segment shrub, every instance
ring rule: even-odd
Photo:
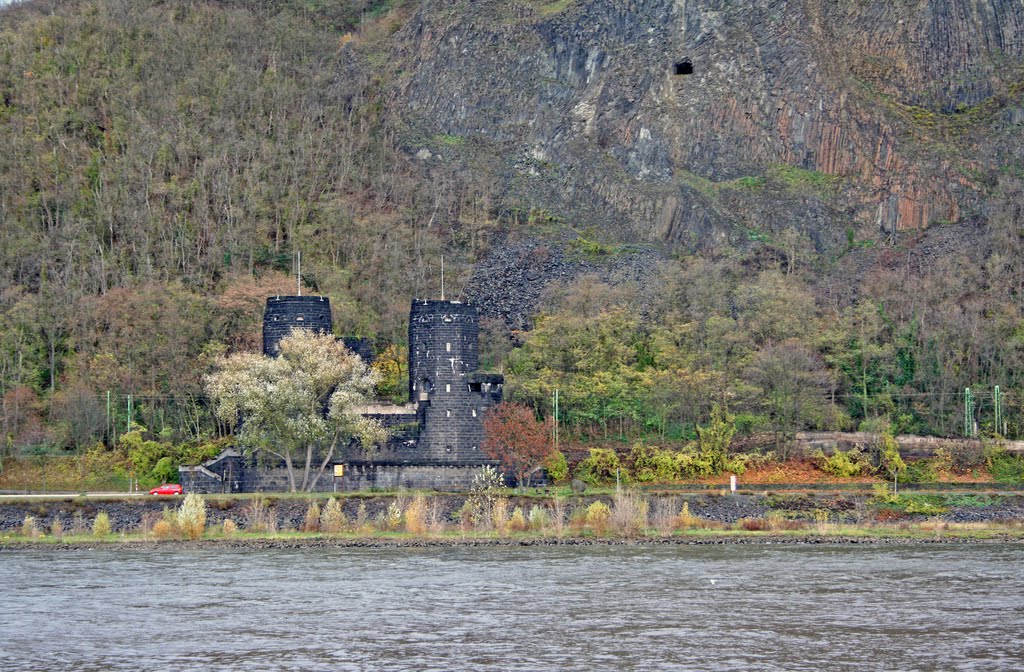
[[[830,514],[828,510],[822,509],[816,509],[814,512],[814,516],[815,526],[819,534],[824,534],[829,528],[829,524]]]
[[[305,514],[303,522],[301,526],[301,531],[306,532],[316,532],[320,530],[321,509],[318,502],[314,501],[310,503]]]
[[[356,527],[361,530],[366,530],[368,523],[368,518],[367,509],[365,501],[361,501],[357,509],[356,518]]]
[[[897,478],[906,468],[906,464],[901,457],[898,444],[892,434],[884,431],[880,436],[879,446],[880,458],[879,460],[880,466],[889,479]]]
[[[387,530],[393,531],[398,529],[401,524],[403,511],[397,501],[392,501],[388,506],[382,517],[382,526]]]
[[[436,499],[430,499],[427,511],[427,529],[432,532],[439,534],[445,532],[444,509],[440,502]]]
[[[274,533],[277,529],[277,524],[276,513],[269,505],[268,501],[264,496],[257,494],[250,501],[244,510],[247,524],[246,525],[247,530],[260,533]]]
[[[819,450],[815,457],[819,467],[825,473],[842,478],[848,478],[858,476],[868,472],[871,466],[868,457],[855,448],[848,451],[837,450],[831,455],[827,456]]]
[[[40,531],[37,525],[36,518],[30,515],[26,515],[20,530],[21,534],[26,537],[34,539],[40,537]]]
[[[425,534],[427,526],[426,525],[427,503],[426,498],[421,494],[417,494],[405,511],[405,527],[408,532],[414,534],[421,535]]]
[[[695,460],[706,473],[694,474],[700,476],[716,475],[726,470],[741,475],[745,470],[745,463],[741,460],[729,460],[728,451],[732,439],[736,432],[734,417],[728,414],[724,407],[716,405],[712,411],[708,425],[704,427],[698,425],[696,429],[698,437]]]
[[[237,531],[237,525],[234,520],[228,518],[223,521],[222,528],[223,534],[226,536],[230,536],[234,535]]]
[[[987,450],[986,459],[986,465],[995,480],[1001,482],[1018,482],[1024,479],[1024,458],[1010,453],[999,447]]]
[[[581,461],[576,470],[576,477],[585,482],[595,485],[615,481],[618,475],[622,480],[628,480],[628,475],[622,468],[618,455],[614,450],[605,448],[591,448],[589,457]]]
[[[892,490],[887,483],[878,483],[873,486],[873,497],[874,501],[884,504],[893,504],[899,501],[899,496],[891,491]]]
[[[681,530],[686,530],[692,528],[703,527],[703,520],[697,516],[691,514],[688,501],[684,501],[682,508],[676,519],[676,525]]]
[[[959,472],[962,472],[985,465],[987,463],[985,450],[978,442],[970,441],[964,441],[956,446],[951,452],[950,457],[953,469]]]
[[[176,534],[175,528],[165,518],[157,521],[153,524],[152,531],[154,536],[160,539],[166,539],[170,538]]]
[[[597,535],[603,535],[607,530],[611,514],[611,510],[608,505],[600,501],[594,501],[586,510],[585,519],[586,525],[590,527]]]
[[[901,497],[904,511],[909,514],[920,514],[932,516],[939,515],[948,512],[948,507],[944,506],[927,496],[919,496],[915,495],[909,496],[905,495]]]
[[[507,531],[509,512],[509,503],[508,499],[502,497],[495,500],[492,506],[491,513],[491,523],[493,527],[500,535],[504,535]]]
[[[667,535],[671,534],[676,524],[676,520],[678,513],[678,500],[674,497],[662,497],[655,500],[655,508],[653,516],[653,523],[661,535]]]
[[[161,514],[152,511],[148,511],[143,513],[136,529],[138,533],[144,536],[149,535],[155,522],[161,518]]]
[[[205,502],[202,496],[196,493],[188,493],[177,511],[177,527],[184,535],[193,540],[201,537],[205,530],[207,516]]]
[[[684,460],[679,459],[678,455],[672,451],[661,449],[640,444],[636,444],[633,448],[630,455],[633,467],[633,474],[638,482],[667,482],[677,480],[681,477],[680,468]]]
[[[543,465],[550,479],[554,482],[561,482],[565,480],[569,477],[569,469],[567,460],[564,454],[560,451],[555,451],[546,459]]]
[[[526,517],[521,507],[516,507],[513,511],[508,523],[508,530],[515,532],[522,532],[528,530],[529,526],[527,522]]]
[[[741,518],[736,523],[738,528],[747,531],[763,531],[769,529],[769,524],[764,518]]]
[[[112,528],[108,514],[104,511],[100,511],[94,520],[92,528],[93,535],[97,537],[103,537],[112,534]]]
[[[58,539],[62,538],[64,531],[64,527],[62,521],[58,518],[54,518],[51,524],[51,533],[54,537]]]
[[[322,532],[334,534],[342,531],[347,523],[339,498],[331,497],[321,512],[320,527]]]
[[[905,470],[898,475],[898,483],[935,483],[938,479],[934,462],[928,458],[907,463]]]
[[[615,496],[610,518],[610,522],[614,530],[621,535],[630,536],[647,529],[649,517],[649,504],[637,492],[618,490]]]
[[[560,497],[554,497],[552,504],[552,519],[554,530],[557,536],[563,535],[566,516],[566,503],[564,498]]]
[[[529,527],[534,530],[545,530],[550,524],[550,517],[546,508],[536,505],[531,507],[528,515]]]
[[[478,502],[472,498],[466,498],[459,510],[454,514],[459,522],[459,527],[463,532],[467,532],[471,530],[477,525],[480,515]]]

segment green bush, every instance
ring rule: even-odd
[[[906,469],[898,475],[898,482],[903,483],[935,483],[938,479],[934,461],[930,459],[923,459],[911,462],[906,465]]]
[[[871,467],[868,457],[855,448],[847,451],[836,450],[832,455],[826,456],[821,450],[816,453],[815,458],[820,469],[826,473],[842,478],[847,478],[861,475],[869,471]]]
[[[1024,480],[1024,458],[1010,453],[999,447],[988,450],[986,456],[986,465],[993,478],[1000,482],[1018,482]]]
[[[639,482],[664,482],[678,480],[680,476],[680,462],[674,452],[638,443],[633,448],[630,455],[634,477]]]
[[[882,470],[889,479],[898,478],[900,474],[906,470],[907,466],[901,457],[898,444],[893,436],[888,432],[882,432],[880,437],[879,452],[879,463]]]
[[[530,528],[536,530],[544,530],[550,523],[550,517],[546,508],[534,504],[530,509],[528,517]]]
[[[112,528],[108,514],[104,511],[100,511],[95,518],[92,528],[93,535],[97,537],[103,537],[112,533]]]
[[[551,480],[555,482],[561,482],[567,479],[569,475],[569,469],[566,457],[561,451],[555,451],[546,459],[543,466]]]
[[[941,498],[937,498],[933,496],[915,495],[908,495],[904,494],[899,498],[905,512],[911,514],[940,515],[948,511],[948,507],[941,504]]]
[[[605,448],[591,448],[589,456],[577,465],[576,477],[585,482],[594,485],[605,483],[614,482],[618,473],[620,480],[628,480],[628,473],[623,469],[618,456],[614,450]]]
[[[604,534],[607,529],[611,514],[611,510],[609,506],[603,502],[599,501],[595,501],[587,508],[585,518],[586,525],[590,527],[598,535]]]
[[[339,498],[331,497],[321,512],[320,527],[321,531],[327,533],[337,533],[342,531],[347,523]]]

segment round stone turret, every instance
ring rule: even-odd
[[[276,356],[279,352],[281,340],[289,335],[293,329],[303,329],[323,333],[331,333],[333,326],[329,298],[320,296],[277,296],[267,298],[263,324],[263,351],[265,355]]]

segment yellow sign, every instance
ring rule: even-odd
[[[342,464],[335,464],[334,467],[334,478],[344,477],[344,472],[345,466]]]

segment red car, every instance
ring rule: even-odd
[[[149,495],[179,495],[183,494],[182,486],[178,484],[164,484],[149,491]]]

